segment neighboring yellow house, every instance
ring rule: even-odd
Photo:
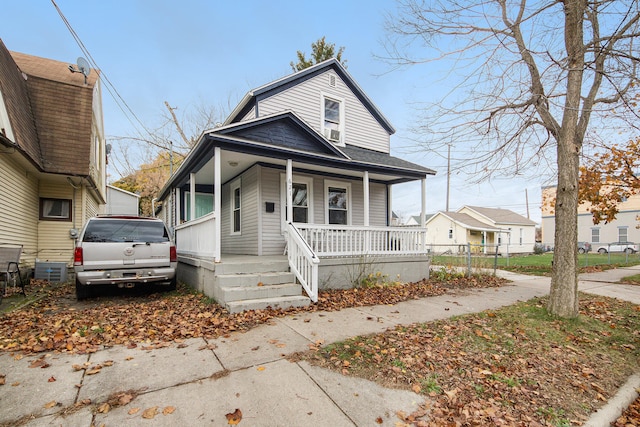
[[[589,203],[581,203],[578,208],[578,241],[590,242],[596,251],[597,245],[618,242],[640,242],[640,231],[637,227],[639,223],[637,218],[640,213],[640,195],[634,195],[619,205],[619,211],[615,220],[610,223],[593,224],[593,219]],[[542,188],[542,245],[554,247],[555,221],[555,214],[554,210],[555,204],[556,186],[547,186]]]
[[[501,254],[532,253],[535,245],[535,222],[520,215],[510,210],[472,206],[464,206],[455,212],[439,212],[429,218],[426,223],[427,229],[427,243],[433,246],[433,251],[440,252],[447,250],[453,252],[465,252],[468,243],[472,253],[493,253],[497,252]]]
[[[62,262],[72,266],[75,231],[82,227],[86,219],[99,213],[105,203],[106,158],[101,95],[98,73],[93,69],[86,79],[83,74],[70,72],[68,63],[8,51],[0,39],[0,244],[22,245],[23,251],[21,262],[25,267],[33,267],[36,261]]]

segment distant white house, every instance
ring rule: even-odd
[[[640,230],[638,226],[638,217],[640,213],[640,195],[633,195],[617,206],[619,211],[615,220],[608,223],[602,222],[594,225],[590,204],[585,202],[579,205],[577,214],[578,240],[592,243],[595,247],[615,242],[640,242]],[[556,186],[542,187],[542,245],[550,247],[554,247],[555,221],[555,208]]]
[[[139,202],[140,196],[131,192],[119,188],[111,185],[107,185],[106,193],[107,201],[105,208],[105,213],[115,215],[115,214],[126,215],[139,215]]]
[[[464,252],[469,244],[473,253],[498,253],[503,254],[532,253],[535,243],[535,222],[509,210],[471,206],[464,206],[455,212],[438,212],[426,221],[428,243],[434,245],[433,250],[437,252],[447,250],[453,252]]]

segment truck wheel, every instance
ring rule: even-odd
[[[76,282],[76,296],[78,301],[86,299],[90,297],[91,295],[91,291],[90,287],[86,285],[82,285],[77,279]]]

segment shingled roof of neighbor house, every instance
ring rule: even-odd
[[[68,63],[10,51],[10,55],[22,77],[22,84],[14,79],[9,82],[16,94],[26,93],[29,102],[31,119],[36,133],[34,142],[34,134],[21,125],[15,142],[43,172],[88,176],[92,143],[93,104],[94,88],[98,81],[98,73],[93,69],[86,80],[83,74],[70,72]],[[25,122],[25,112],[13,111],[12,115],[21,116],[15,118],[19,122]],[[7,56],[3,55],[0,60],[7,61]],[[24,102],[24,96],[16,101]],[[25,86],[18,89],[18,85]],[[14,117],[10,117],[12,124]]]

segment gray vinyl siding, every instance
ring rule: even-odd
[[[378,226],[382,227],[387,226],[387,213],[388,209],[387,200],[387,188],[385,184],[371,183],[369,184],[370,191],[370,207],[369,211],[370,223],[371,226]]]
[[[38,193],[38,182],[34,174],[27,171],[12,160],[10,155],[5,154],[0,157],[0,207],[0,243],[16,245],[23,245],[23,254],[21,260],[25,264],[33,266],[37,257],[38,235],[39,202]]]
[[[284,253],[285,241],[281,231],[281,219],[282,211],[280,190],[281,188],[281,170],[264,167],[260,167],[260,176],[262,201],[260,204],[260,217],[262,221],[262,255],[280,255]],[[266,213],[265,202],[274,202],[274,213]]]
[[[259,102],[258,109],[260,117],[288,110],[292,110],[313,128],[319,132],[321,131],[322,94],[343,99],[345,104],[345,143],[356,146],[386,153],[390,153],[390,135],[370,113],[348,87],[332,69],[327,71]],[[329,83],[330,74],[336,77],[336,87],[331,87]]]
[[[252,108],[242,119],[242,121],[250,120],[256,118],[255,115],[255,108]]]
[[[256,165],[241,175],[241,235],[230,235],[231,220],[230,207],[231,198],[230,191],[231,182],[224,185],[222,191],[221,234],[222,252],[230,254],[269,255],[280,255],[284,252],[285,242],[281,229],[283,210],[281,190],[282,186],[281,178],[284,170]],[[336,180],[323,175],[299,174],[313,179],[313,224],[325,224],[325,179],[351,184],[351,225],[360,226],[364,224],[363,210],[364,198],[362,180]],[[370,182],[370,226],[386,226],[387,198],[386,185]],[[266,212],[265,202],[274,202],[274,213]]]
[[[224,184],[222,189],[221,224],[221,247],[222,253],[255,255],[259,255],[258,216],[258,190],[259,186],[258,179],[258,175],[259,167],[256,165],[243,173],[240,177],[241,181],[240,187],[241,203],[241,230],[240,234],[231,234],[231,196],[230,192],[231,184],[235,183],[235,179],[231,182]]]

